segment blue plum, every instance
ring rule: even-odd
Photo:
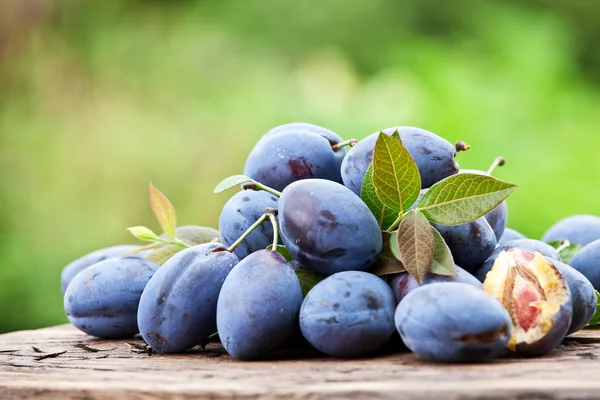
[[[590,281],[585,276],[575,269],[568,265],[559,261],[546,257],[558,270],[566,282],[570,292],[572,305],[573,309],[571,325],[567,333],[569,335],[580,330],[585,327],[595,314],[597,305],[597,296],[594,288]]]
[[[505,228],[504,232],[499,241],[498,240],[498,245],[502,245],[510,241],[521,239],[527,239],[527,237],[521,233],[513,229],[509,228]]]
[[[430,272],[427,273],[421,285],[407,272],[395,274],[389,279],[389,284],[393,291],[397,303],[399,303],[406,295],[422,285],[426,285],[434,283],[447,282],[458,282],[468,284],[482,290],[483,286],[481,282],[471,274],[459,266],[455,266],[458,274],[456,276],[435,274]]]
[[[277,208],[278,198],[274,195],[265,191],[246,190],[237,193],[230,198],[222,209],[219,220],[219,227],[222,243],[227,246],[231,245],[253,224],[264,214],[266,208]],[[267,222],[262,224],[257,228],[239,245],[235,248],[234,253],[240,260],[244,258],[251,253],[266,248],[273,240],[273,228],[271,223]]]
[[[279,201],[279,217],[282,241],[292,256],[304,266],[323,275],[330,275],[337,272],[352,270],[369,270],[382,248],[382,235],[376,219],[363,201],[343,185],[330,181],[319,179],[309,179],[294,182],[283,191]]]
[[[395,324],[405,345],[419,356],[427,360],[437,362],[477,362],[496,357],[502,354],[511,336],[512,324],[510,316],[501,304],[480,289],[464,283],[454,282],[441,282],[422,286],[409,293],[399,304],[395,313]]]
[[[548,242],[566,239],[573,243],[583,246],[600,239],[600,217],[592,215],[575,215],[562,219],[555,224],[542,236],[542,241]]]
[[[138,333],[137,312],[141,294],[150,279],[160,266],[147,260],[135,257],[110,258],[85,269],[75,276],[67,288],[64,297],[64,308],[69,321],[76,327],[87,334],[102,338],[122,338],[131,337]]]
[[[302,122],[293,122],[277,126],[271,129],[260,138],[259,142],[278,134],[294,132],[307,132],[316,134],[323,137],[328,140],[331,145],[336,145],[344,140],[336,133],[326,128],[313,124]],[[335,157],[338,158],[340,165],[346,154],[346,148],[335,150]]]
[[[501,239],[505,231],[508,217],[508,209],[505,200],[495,208],[483,217],[487,220],[487,221],[494,232],[496,237],[497,242]]]
[[[484,216],[473,221],[463,224],[451,226],[447,226],[438,224],[432,224],[440,233],[451,250],[455,263],[471,273],[475,272],[478,268],[493,252],[496,247],[496,236],[492,228]]]
[[[600,290],[600,240],[596,240],[586,245],[578,252],[575,255],[570,261],[570,265],[586,277],[592,284],[596,290]]]
[[[403,144],[415,161],[419,169],[423,188],[427,188],[447,177],[458,173],[460,165],[455,161],[456,147],[438,135],[416,127],[401,126],[384,129],[383,132],[389,135],[398,130]],[[343,183],[356,194],[360,195],[364,176],[372,160],[374,147],[380,132],[376,132],[361,140],[348,152],[341,165]]]
[[[268,186],[280,191],[293,182],[304,179],[317,178],[341,182],[341,163],[346,153],[345,148],[335,149],[332,146],[342,141],[336,134],[323,128],[305,124],[294,123],[286,126],[274,128],[273,133],[267,133],[254,147],[247,158],[244,169],[244,174]]]
[[[394,296],[389,286],[380,278],[370,273],[358,271],[348,271],[333,274],[317,284],[307,295],[302,304],[300,312],[300,326],[303,336],[313,347],[330,356],[341,358],[352,358],[368,356],[384,347],[390,340],[395,331],[394,320],[395,303]]]
[[[199,344],[208,342],[208,337],[217,331],[216,322],[217,300],[225,278],[238,262],[238,258],[220,243],[207,243],[188,248],[180,252],[167,261],[152,277],[142,293],[137,314],[138,327],[143,338],[158,353],[180,353]]]
[[[226,278],[217,302],[217,328],[224,348],[232,357],[242,360],[250,360],[262,358],[283,345],[298,329],[298,316],[303,297],[299,281],[293,269],[282,255],[273,251],[261,250],[251,254],[236,265]]]
[[[61,273],[61,288],[63,296],[72,279],[81,271],[101,261],[120,256],[131,251],[139,249],[142,246],[136,245],[117,245],[111,247],[100,249],[90,253],[78,259],[73,261],[66,266],[64,268]],[[139,254],[131,255],[131,257],[136,257],[143,258],[144,254],[140,253]]]
[[[484,291],[502,303],[510,315],[513,327],[512,336],[506,348],[517,354],[528,357],[541,356],[549,353],[560,344],[571,327],[573,311],[571,294],[567,282],[555,265],[553,260],[545,257],[538,252],[532,252],[518,248],[514,248],[500,252],[493,267],[487,275],[484,284]]]
[[[492,268],[498,256],[502,251],[511,249],[518,248],[532,252],[537,252],[554,260],[562,261],[560,256],[556,249],[544,242],[532,239],[517,239],[506,243],[497,247],[491,255],[480,266],[474,273],[475,277],[482,282],[484,281],[487,274]]]
[[[452,253],[455,263],[459,265],[470,273],[475,273],[483,261],[487,259],[494,250],[496,246],[496,233],[485,216],[470,222],[458,225],[448,226],[432,223],[432,224],[441,234]],[[410,209],[416,208],[419,202],[428,189],[421,190],[417,199]]]

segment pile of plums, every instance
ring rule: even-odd
[[[541,240],[530,239],[507,227],[507,207],[504,201],[483,218],[456,226],[435,225],[451,250],[458,272],[456,276],[428,273],[421,285],[407,272],[378,276],[370,272],[383,247],[382,231],[374,215],[360,197],[363,178],[372,161],[373,151],[379,131],[359,141],[345,140],[328,129],[305,123],[291,123],[271,129],[257,142],[247,158],[243,174],[264,185],[268,191],[246,184],[224,204],[219,220],[219,231],[212,230],[211,239],[193,242],[161,265],[147,260],[148,251],[130,253],[140,246],[120,245],[91,253],[65,266],[61,277],[65,312],[71,323],[83,332],[101,338],[128,338],[138,334],[157,353],[180,353],[205,344],[217,337],[230,355],[239,361],[272,358],[284,347],[313,348],[330,357],[348,358],[376,356],[396,340],[424,359],[439,362],[476,362],[505,355],[538,356],[554,350],[566,336],[585,327],[595,315],[600,278],[600,217],[584,215],[564,219],[549,229]],[[415,161],[421,174],[422,194],[435,183],[451,175],[462,173],[455,158],[460,147],[435,134],[415,127],[396,127],[382,130],[389,135],[398,130],[403,144]],[[558,249],[548,244],[557,240],[583,246],[566,265]]]

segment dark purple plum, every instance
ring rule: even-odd
[[[504,201],[495,208],[483,217],[487,220],[487,221],[494,232],[496,237],[497,243],[502,237],[506,228],[507,221],[508,215],[508,211],[506,201]]]
[[[131,251],[139,249],[142,246],[136,245],[117,245],[111,247],[100,249],[90,253],[78,259],[73,261],[63,268],[61,275],[61,288],[63,295],[72,279],[81,271],[101,261],[123,255]],[[140,253],[129,256],[134,257],[142,258],[146,253]]]
[[[429,361],[454,363],[479,362],[494,358],[502,354],[511,336],[512,330],[511,318],[502,305],[482,290],[465,283],[455,282],[441,282],[422,286],[409,293],[399,304],[395,313],[395,321],[396,327],[403,341],[408,348],[419,356]]]
[[[542,241],[547,242],[562,240],[566,239],[572,243],[584,246],[592,242],[600,239],[600,217],[592,215],[575,215],[562,219],[555,224],[542,236]]]
[[[305,339],[318,350],[333,357],[344,358],[354,358],[368,356],[381,349],[389,342],[395,331],[394,320],[395,303],[394,296],[390,288],[381,278],[369,273],[358,271],[346,271],[329,276],[315,286],[307,295],[302,304],[300,312],[300,328]]]
[[[475,272],[474,275],[479,281],[483,282],[487,274],[491,269],[497,257],[502,251],[511,249],[518,248],[532,252],[537,252],[546,257],[559,261],[561,261],[561,257],[555,248],[541,241],[530,239],[518,239],[506,243],[497,247],[488,259],[487,258]]]
[[[217,327],[221,341],[226,351],[233,357],[240,360],[251,360],[263,358],[286,343],[298,329],[298,316],[303,297],[299,281],[294,271],[286,259],[279,253],[267,250],[261,250],[251,254],[236,265],[226,278],[217,302]]]
[[[471,273],[475,272],[478,268],[493,252],[496,247],[496,236],[492,228],[484,216],[471,222],[452,226],[448,226],[437,224],[432,224],[440,233],[451,250],[455,263]]]
[[[97,263],[77,274],[68,286],[64,296],[64,308],[69,321],[76,327],[89,335],[104,338],[124,338],[131,337],[138,333],[137,312],[141,295],[148,282],[159,266],[147,260],[135,257],[110,258]]]
[[[585,276],[575,269],[568,265],[559,261],[546,257],[559,271],[568,285],[571,297],[573,312],[571,325],[567,333],[569,335],[580,330],[585,327],[595,314],[597,305],[597,296],[594,288],[590,281]]]
[[[336,134],[323,128],[305,124],[294,123],[287,126],[274,128],[274,133],[268,133],[256,144],[247,158],[244,170],[244,174],[265,185],[280,191],[293,182],[304,179],[317,178],[341,182],[341,163],[346,153],[345,148],[335,149],[332,146],[342,141]]]
[[[455,266],[458,274],[457,276],[436,274],[429,272],[427,273],[421,285],[407,272],[403,272],[392,276],[389,281],[389,284],[394,294],[397,303],[399,303],[406,295],[422,285],[426,285],[434,283],[447,282],[456,282],[468,284],[483,290],[483,284],[468,272],[459,266]]]
[[[389,135],[398,130],[403,144],[415,161],[419,169],[423,189],[447,177],[458,173],[460,165],[455,161],[456,147],[438,135],[416,127],[401,126],[384,129],[383,132]],[[356,194],[360,195],[364,176],[372,160],[374,147],[380,132],[378,131],[361,140],[350,150],[344,159],[341,167],[343,183]]]
[[[504,232],[502,236],[498,242],[498,245],[502,245],[510,241],[521,239],[527,239],[527,237],[521,233],[513,229],[509,228],[505,228]]]
[[[304,266],[318,273],[325,275],[351,270],[369,270],[382,248],[382,237],[379,225],[371,212],[364,202],[343,185],[330,181],[319,179],[309,179],[294,182],[283,191],[279,201],[279,218],[282,241],[292,256]]]
[[[264,214],[266,208],[277,208],[278,198],[274,195],[265,191],[246,190],[237,193],[230,198],[222,209],[219,220],[219,227],[222,243],[226,246],[232,245],[253,224]],[[254,251],[265,249],[273,240],[273,228],[271,222],[267,222],[262,224],[251,232],[249,236],[234,249],[233,253],[241,260]]]
[[[600,240],[596,240],[586,245],[578,252],[575,255],[570,261],[570,265],[586,277],[592,284],[596,290],[600,290]]]
[[[573,307],[571,295],[568,284],[554,263],[538,252],[532,252],[518,248],[514,248],[500,252],[484,283],[484,291],[502,303],[511,317],[513,328],[511,338],[507,346],[509,350],[523,356],[532,357],[546,355],[560,344],[571,327],[573,312]]]
[[[231,270],[238,262],[238,258],[220,243],[207,243],[188,248],[178,253],[166,262],[151,278],[141,296],[137,316],[140,333],[147,344],[160,353],[179,353],[202,343],[207,343],[209,336],[217,331],[216,321],[217,301],[223,282]]]

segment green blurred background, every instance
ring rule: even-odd
[[[100,247],[135,241],[124,228],[141,224],[159,229],[149,209],[147,190],[150,181],[166,193],[177,208],[180,223],[217,226],[220,209],[230,194],[212,195],[212,189],[221,178],[241,172],[246,157],[256,139],[274,125],[303,120],[328,127],[346,138],[363,137],[387,126],[414,125],[436,132],[451,141],[466,140],[473,148],[457,157],[462,167],[486,169],[496,156],[503,155],[508,163],[495,174],[498,178],[518,183],[520,187],[509,200],[509,225],[536,239],[556,220],[574,213],[599,213],[600,129],[600,8],[594,0],[501,1],[345,0],[300,1],[270,0],[143,1],[0,0],[0,332],[66,323],[60,290],[60,270],[70,261]]]

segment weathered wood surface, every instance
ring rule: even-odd
[[[410,353],[398,353],[378,358],[359,360],[338,360],[314,357],[303,359],[290,357],[283,361],[237,362],[231,359],[217,343],[210,344],[205,350],[196,349],[184,355],[170,356],[148,354],[141,340],[113,341],[95,339],[85,335],[70,326],[65,326],[0,335],[0,399],[76,399],[81,400],[104,399],[221,399],[225,398],[248,399],[332,399],[355,398],[416,399],[561,399],[600,398],[600,331],[584,331],[569,339],[548,357],[533,359],[507,357],[488,363],[472,365],[439,365],[423,362]]]

